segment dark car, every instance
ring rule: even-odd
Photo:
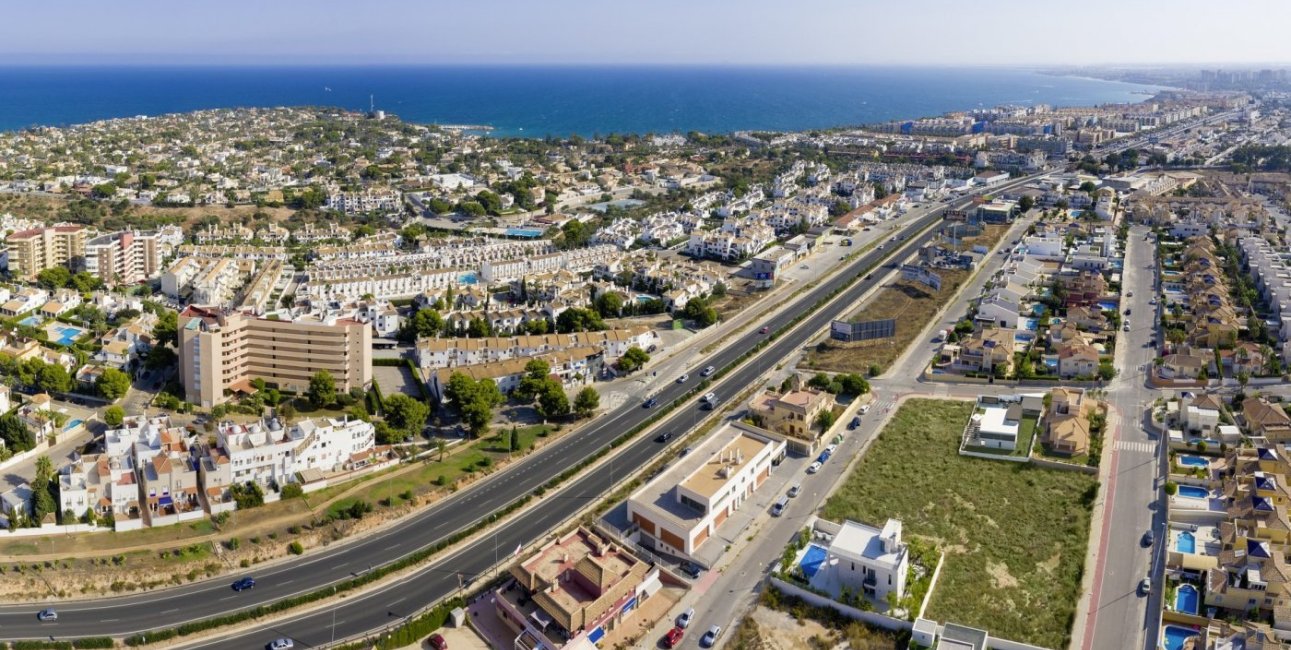
[[[256,583],[254,579],[250,577],[245,577],[235,581],[232,585],[232,589],[239,592],[245,590],[255,587]]]
[[[849,423],[847,428],[850,430],[854,430],[859,426],[861,421],[859,416],[853,418]]]
[[[643,408],[647,409],[652,408],[658,404],[657,399],[653,398],[648,398],[643,404]]]
[[[1144,547],[1149,547],[1153,545],[1155,540],[1154,532],[1149,529],[1144,534],[1142,538],[1141,542]]]
[[[442,636],[438,634],[433,634],[428,640],[429,646],[435,650],[448,650],[448,644]]]
[[[693,579],[698,579],[702,572],[702,568],[695,564],[690,562],[685,562],[680,565],[679,569],[685,574],[689,576]]]
[[[671,432],[663,432],[655,437],[655,442],[660,443],[665,443],[672,439],[673,435]]]
[[[760,330],[761,335],[762,334],[767,334],[769,331],[769,327],[765,326],[763,326]]]

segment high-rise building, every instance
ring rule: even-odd
[[[362,322],[341,318],[281,320],[257,317],[249,313],[205,307],[190,306],[179,315],[180,370],[188,401],[206,408],[226,401],[231,393],[253,391],[251,381],[258,378],[286,392],[305,393],[315,372],[325,371],[331,374],[339,392],[370,386],[372,373],[371,328]]]
[[[110,286],[142,282],[160,273],[161,255],[157,234],[125,231],[100,236],[89,240],[85,246],[85,270]]]
[[[86,229],[81,225],[65,224],[25,230],[12,233],[6,239],[10,272],[16,279],[33,280],[39,272],[55,266],[66,266],[74,272],[80,270],[84,263],[86,240]]]

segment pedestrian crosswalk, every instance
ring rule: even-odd
[[[1115,449],[1119,451],[1129,451],[1146,453],[1151,454],[1155,453],[1156,449],[1156,443],[1152,442],[1138,442],[1119,440],[1115,444]]]
[[[896,401],[893,397],[884,397],[873,403],[870,410],[873,412],[881,413],[891,409],[894,405]]]
[[[615,391],[605,394],[602,398],[603,406],[608,412],[618,408],[620,406],[627,400],[628,394],[622,391]]]

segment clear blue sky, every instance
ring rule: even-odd
[[[1254,63],[1291,61],[1291,44],[1285,33],[1291,22],[1291,3],[1284,0],[956,0],[328,0],[127,0],[117,3],[83,0],[6,3],[0,22],[0,64],[92,63],[419,64],[454,63],[509,64],[542,63],[845,64],[945,64]]]

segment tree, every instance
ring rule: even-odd
[[[446,390],[446,395],[455,406],[473,436],[478,437],[487,431],[493,415],[493,408],[501,404],[504,399],[495,382],[489,379],[484,379],[477,381],[462,373],[458,372],[451,375]]]
[[[158,346],[169,344],[174,347],[178,347],[178,335],[177,312],[162,308],[157,313],[158,317],[153,330],[153,336]]]
[[[595,308],[602,318],[616,317],[621,316],[624,304],[623,295],[614,291],[606,291],[597,297],[594,303]]]
[[[538,411],[545,418],[551,419],[567,415],[570,411],[570,403],[566,394],[560,383],[553,379],[548,379],[538,399]]]
[[[823,431],[827,431],[835,422],[835,416],[832,410],[826,409],[820,412],[816,418],[815,424]]]
[[[155,345],[149,351],[144,361],[144,367],[149,370],[157,371],[176,366],[178,363],[178,357],[174,349],[168,346],[160,345]]]
[[[1019,199],[1018,206],[1020,211],[1024,213],[1030,210],[1034,207],[1034,199],[1028,195],[1024,195]]]
[[[444,319],[437,310],[427,308],[419,310],[410,318],[404,322],[398,337],[408,343],[420,338],[433,337],[442,332],[444,325]]]
[[[514,397],[523,402],[530,402],[540,396],[545,387],[545,383],[550,380],[550,365],[543,359],[532,359],[525,365],[525,374],[520,383],[513,392]]]
[[[72,285],[81,293],[88,293],[103,287],[103,283],[100,279],[84,271],[81,271],[72,276],[70,280]]]
[[[71,282],[72,276],[71,272],[67,268],[60,266],[54,266],[40,271],[37,275],[37,282],[46,289],[53,290],[64,288]]]
[[[704,328],[714,324],[718,319],[718,315],[715,309],[709,305],[708,301],[702,298],[697,297],[689,300],[682,311],[684,316],[693,320],[699,328]]]
[[[54,471],[52,462],[48,455],[42,454],[36,459],[35,466],[35,478],[38,480],[43,480],[47,481],[54,476]]]
[[[105,409],[103,417],[104,421],[108,426],[113,428],[120,427],[124,420],[125,413],[122,407],[117,405],[112,405]]]
[[[580,391],[576,396],[574,402],[574,411],[581,417],[590,417],[599,407],[599,395],[595,388],[588,386]]]
[[[276,414],[285,422],[289,422],[296,416],[296,409],[292,401],[287,401],[279,405],[275,410]]]
[[[384,398],[384,418],[389,425],[405,435],[420,435],[430,414],[430,409],[427,404],[401,393],[396,393]]]
[[[319,408],[327,406],[335,402],[336,398],[336,389],[335,382],[331,374],[325,370],[320,370],[313,375],[310,380],[308,392],[308,397],[310,401],[314,406]]]
[[[105,398],[109,400],[116,400],[124,396],[127,392],[131,383],[129,376],[123,372],[114,368],[105,368],[96,381],[96,387],[99,393]]]
[[[467,333],[469,337],[480,338],[487,337],[492,335],[492,328],[489,322],[479,315],[471,318],[468,324]]]
[[[264,494],[263,490],[258,483],[251,481],[244,483],[236,483],[230,486],[230,491],[239,511],[260,506],[264,504]]]
[[[836,377],[836,381],[839,385],[840,393],[846,395],[860,396],[869,392],[870,386],[867,380],[859,374],[853,373],[849,373]]]
[[[618,362],[618,367],[626,372],[632,372],[642,367],[650,361],[650,356],[638,346],[632,346],[621,357]]]
[[[562,333],[567,333],[583,331],[597,331],[605,329],[605,325],[600,315],[593,310],[581,308],[569,308],[559,314],[556,321],[557,330]]]
[[[53,392],[66,393],[72,388],[73,380],[71,376],[63,366],[56,364],[48,364],[40,369],[37,383],[41,389],[47,392]]]

